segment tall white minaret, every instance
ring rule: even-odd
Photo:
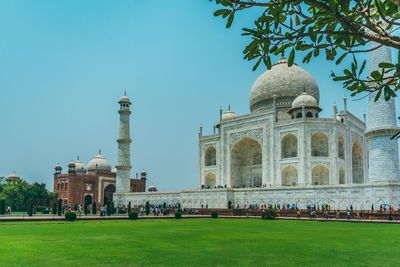
[[[385,101],[383,92],[381,96],[376,102],[374,100],[377,93],[374,93],[369,96],[368,115],[368,123],[366,135],[368,139],[369,159],[369,173],[368,180],[369,182],[396,181],[400,181],[399,164],[399,157],[398,144],[397,140],[391,140],[391,138],[397,131],[395,99],[391,98],[389,101]],[[382,62],[392,62],[391,48],[383,46],[370,52],[369,63],[369,69],[370,73],[376,70],[380,71],[379,64]],[[372,41],[369,48],[374,48],[378,46],[378,44]]]
[[[118,161],[116,167],[117,171],[116,184],[116,192],[121,193],[130,192],[130,172],[132,167],[130,163],[130,145],[131,141],[130,136],[130,127],[129,118],[131,113],[130,108],[131,103],[125,92],[125,94],[118,103],[120,104],[119,114],[120,114],[119,136],[117,140],[118,146]]]

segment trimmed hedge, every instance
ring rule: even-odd
[[[76,220],[77,217],[76,212],[66,212],[65,214],[65,218],[67,221],[71,221],[71,222]]]
[[[216,211],[214,211],[211,213],[211,217],[214,218],[218,218],[218,212]]]
[[[182,213],[180,212],[176,212],[175,214],[175,218],[178,219],[180,219],[182,217]]]
[[[267,220],[271,220],[276,218],[277,216],[277,214],[275,210],[269,209],[264,212],[262,214],[261,218]]]
[[[137,220],[138,218],[138,212],[134,211],[132,211],[128,213],[129,219],[133,220]]]

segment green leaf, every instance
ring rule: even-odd
[[[361,75],[366,65],[366,60],[364,60],[359,72],[359,75]]]
[[[383,62],[379,64],[379,67],[382,68],[394,68],[395,66],[394,64],[387,62]]]
[[[214,12],[214,16],[218,16],[222,15],[226,13],[230,13],[232,11],[229,9],[222,9],[218,10]]]
[[[262,58],[259,58],[259,59],[255,65],[254,65],[252,70],[255,71],[258,67],[261,62]]]
[[[384,87],[384,98],[386,101],[390,100],[392,94],[391,91],[392,91],[390,87],[387,85]]]
[[[296,14],[295,18],[296,26],[299,26],[301,23],[299,18],[297,14]]]
[[[292,49],[292,50],[289,57],[288,61],[288,65],[289,67],[293,65],[294,60],[295,56],[295,49]]]
[[[339,57],[340,58],[336,61],[336,65],[339,65],[342,61],[347,55],[347,53],[344,53],[343,55]]]
[[[375,97],[374,102],[378,101],[379,97],[380,98],[382,91],[383,90],[379,90],[376,96]]]
[[[226,23],[226,28],[230,28],[232,24],[234,17],[234,12],[231,12],[228,18],[227,25]]]
[[[380,81],[382,76],[381,77],[381,73],[378,71],[373,71],[371,74],[372,78],[376,80],[376,81]]]

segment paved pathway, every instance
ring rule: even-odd
[[[65,216],[41,215],[35,215],[31,217],[24,215],[0,215],[0,222],[6,222],[29,221],[65,221]],[[330,222],[337,222],[370,223],[389,223],[400,224],[400,221],[396,220],[388,221],[390,220],[378,220],[362,219],[364,220],[352,219],[349,220],[345,219],[339,219],[331,218],[327,220],[323,218],[308,219],[308,217],[304,217],[299,219],[294,217],[278,217],[277,220],[296,220],[307,221]],[[83,215],[76,220],[124,220],[128,219],[128,215],[115,215],[109,216],[89,215],[87,216]],[[173,219],[175,215],[161,216],[156,216],[150,215],[148,216],[140,216],[139,219]],[[218,218],[232,218],[236,219],[255,218],[259,219],[259,216],[228,216],[222,215]],[[210,215],[182,215],[182,218],[210,218]]]

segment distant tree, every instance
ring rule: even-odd
[[[92,214],[95,214],[93,215],[97,214],[97,207],[96,202],[93,202],[92,207]]]
[[[0,215],[2,215],[6,214],[6,208],[5,199],[0,199]]]
[[[57,214],[57,202],[55,201],[54,200],[53,205],[52,213],[53,215]]]
[[[341,76],[331,73],[335,81],[341,81],[347,89],[351,91],[353,96],[362,92],[378,92],[376,100],[383,93],[386,100],[395,96],[400,87],[400,37],[397,31],[400,27],[399,0],[361,0],[357,1],[341,0],[269,0],[209,0],[223,7],[214,12],[214,16],[221,16],[227,20],[226,27],[231,27],[236,14],[251,8],[257,8],[261,11],[255,19],[253,28],[244,28],[242,35],[249,36],[251,40],[244,50],[246,60],[256,60],[253,71],[263,62],[269,70],[272,66],[270,56],[279,54],[290,49],[288,60],[289,67],[293,64],[298,51],[304,52],[303,63],[309,63],[312,57],[321,57],[325,55],[326,60],[333,61],[338,65],[348,56],[352,57],[352,62],[350,67],[344,70]],[[363,75],[366,63],[365,59],[360,65],[356,58],[358,54],[367,53],[376,48],[365,47],[372,41],[378,44],[377,48],[384,46],[397,49],[399,53],[397,63],[386,62],[379,64],[380,70],[374,71],[371,76]]]
[[[34,215],[33,214],[33,203],[32,199],[29,199],[27,203],[27,214],[30,216]]]

